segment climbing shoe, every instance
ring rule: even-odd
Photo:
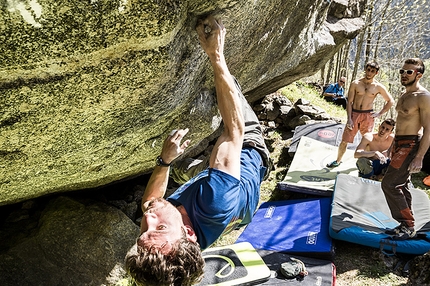
[[[337,167],[343,162],[339,162],[339,163],[335,160],[329,164],[325,165],[330,168]]]
[[[400,228],[398,233],[392,236],[392,239],[395,240],[405,240],[414,238],[417,235],[415,230],[413,229],[411,229],[406,226],[402,225]]]

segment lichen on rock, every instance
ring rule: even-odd
[[[353,38],[362,27],[359,17],[360,8],[355,16],[335,9],[337,15],[346,15],[341,26],[337,26],[332,15],[328,24],[328,2],[304,0],[245,2],[229,0],[211,2],[199,1],[59,1],[49,0],[44,2],[30,1],[25,5],[18,1],[8,1],[0,16],[0,88],[2,92],[0,99],[0,205],[13,203],[47,194],[96,187],[151,171],[164,139],[172,129],[191,128],[188,137],[192,142],[187,155],[204,148],[208,138],[214,135],[220,125],[220,119],[216,106],[211,69],[207,58],[198,43],[195,27],[198,18],[209,13],[215,13],[227,28],[226,55],[230,70],[238,79],[249,101],[255,101],[303,76],[316,72],[348,38]],[[331,1],[330,7],[339,3]]]

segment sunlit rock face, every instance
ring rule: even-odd
[[[349,39],[354,38],[363,25],[360,17],[365,1],[290,0],[264,1],[178,1],[172,0],[136,1],[6,0],[0,9],[0,205],[13,203],[47,194],[95,187],[148,172],[153,168],[155,158],[160,152],[164,138],[173,129],[189,127],[188,138],[193,140],[188,155],[196,154],[206,147],[206,142],[214,137],[221,121],[216,105],[211,70],[206,56],[199,46],[195,29],[197,19],[204,14],[213,13],[222,20],[227,29],[226,48],[225,54],[231,71],[238,79],[248,100],[252,102],[302,77],[314,74]]]

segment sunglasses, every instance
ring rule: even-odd
[[[340,83],[345,83],[345,81],[340,81]]]
[[[408,70],[400,69],[399,72],[401,75],[405,73],[406,71],[406,74],[411,75],[417,70]]]

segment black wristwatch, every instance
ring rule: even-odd
[[[166,163],[165,163],[161,157],[162,156],[158,156],[156,159],[156,164],[157,166],[168,167],[171,165]]]

